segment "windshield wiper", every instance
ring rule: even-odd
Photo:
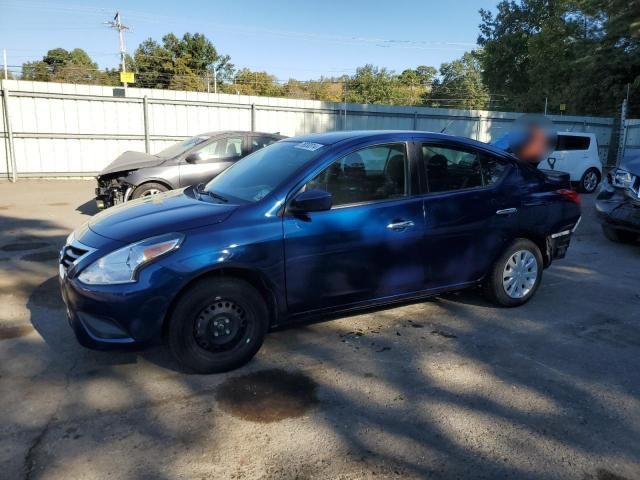
[[[196,186],[196,189],[197,193],[201,194],[205,194],[224,203],[228,203],[229,200],[223,196],[212,191],[204,190],[204,185],[205,184],[201,183]]]

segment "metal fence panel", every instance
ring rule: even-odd
[[[636,119],[631,119],[626,122],[626,130],[625,157],[640,155],[640,120]]]
[[[151,153],[156,153],[178,140],[203,132],[221,130],[251,130],[277,132],[289,136],[344,129],[390,129],[439,131],[489,141],[505,132],[520,113],[476,111],[399,106],[348,104],[292,99],[129,88],[125,97],[114,96],[114,87],[45,83],[10,80],[2,82],[2,87],[10,90],[9,108],[14,137],[15,156],[18,174],[32,176],[93,175],[126,150],[144,151],[146,138]],[[605,161],[613,123],[611,118],[573,117],[552,117],[560,131],[589,131],[597,134],[603,161]],[[0,124],[3,140],[0,146],[0,175],[8,176],[8,154],[5,121]],[[640,146],[640,124],[636,129],[630,128],[629,143]],[[147,96],[147,128],[145,132],[144,96]]]

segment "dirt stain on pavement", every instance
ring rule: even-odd
[[[627,480],[626,477],[621,476],[614,473],[608,470],[604,469],[598,469],[596,473],[596,479],[599,480]]]
[[[47,204],[49,206],[67,206],[70,204],[66,202],[56,202]]]
[[[22,337],[27,335],[34,331],[33,327],[29,325],[13,325],[15,326],[7,325],[0,325],[0,340],[4,340]]]
[[[57,261],[59,257],[59,253],[56,251],[43,251],[41,252],[37,252],[25,255],[20,258],[21,260],[31,262],[50,262]]]
[[[14,243],[3,245],[0,250],[7,252],[13,252],[34,250],[42,248],[48,246],[48,244],[44,242],[25,242],[23,243]]]
[[[438,329],[431,331],[431,334],[434,335],[440,336],[444,338],[451,339],[456,339],[457,335],[453,333],[444,331],[442,330],[436,330]]]
[[[269,423],[302,416],[307,410],[317,403],[316,391],[317,385],[313,379],[299,372],[291,372],[281,369],[269,369],[237,377],[230,378],[221,384],[216,393],[216,400],[222,409],[233,416],[250,421],[262,423]]]

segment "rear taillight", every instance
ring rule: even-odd
[[[561,190],[556,190],[556,193],[573,202],[577,204],[580,204],[581,199],[579,194],[575,191],[570,189],[559,189]]]

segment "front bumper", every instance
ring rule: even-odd
[[[156,343],[162,338],[163,324],[172,301],[188,280],[188,276],[183,272],[175,269],[170,255],[156,261],[141,269],[135,282],[110,285],[87,285],[78,280],[78,274],[102,255],[105,249],[109,251],[119,246],[87,229],[78,235],[85,243],[74,239],[61,251],[59,268],[60,272],[59,279],[62,298],[65,304],[68,320],[79,342],[86,347],[96,349],[112,349]]]
[[[155,343],[161,339],[163,322],[169,306],[168,298],[145,291],[114,292],[107,289],[89,289],[76,280],[61,278],[60,283],[62,297],[64,301],[69,322],[80,344],[88,348],[101,350],[144,345]]]
[[[603,224],[614,228],[629,231],[640,234],[640,201],[634,200],[621,189],[616,188],[613,191],[609,190],[602,190],[597,197],[595,206],[598,220]]]
[[[115,180],[102,180],[99,178],[97,179],[98,185],[95,190],[95,200],[96,204],[99,209],[105,209],[127,201],[130,197],[133,187],[124,183],[120,183]]]

